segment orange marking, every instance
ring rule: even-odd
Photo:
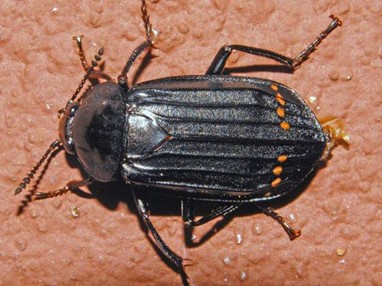
[[[282,163],[286,161],[287,160],[287,156],[285,155],[280,155],[278,158],[278,162],[281,162]]]
[[[283,169],[281,166],[276,166],[273,170],[274,175],[278,176],[282,173]]]
[[[291,129],[290,128],[290,124],[284,121],[280,123],[280,127],[285,130]]]
[[[279,93],[276,94],[276,99],[281,106],[285,106],[286,101],[285,100],[281,94]]]
[[[159,143],[158,146],[155,147],[153,151],[156,152],[163,147],[164,144],[169,141],[173,139],[173,136],[169,135],[167,136],[166,136],[164,140],[161,140],[163,141]]]
[[[272,90],[273,89],[275,91],[279,90],[278,89],[278,86],[274,84],[270,84],[272,85],[270,86]]]
[[[275,187],[281,183],[281,178],[279,177],[275,179],[271,184],[272,187]]]
[[[285,116],[285,112],[284,108],[278,107],[276,111],[277,115],[281,118],[284,118]]]

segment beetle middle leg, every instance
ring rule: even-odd
[[[155,243],[163,255],[169,259],[172,264],[176,267],[181,277],[183,285],[189,285],[187,279],[188,277],[184,269],[183,262],[183,258],[178,255],[172,250],[170,248],[163,240],[155,228],[151,221],[149,217],[149,212],[147,204],[143,199],[138,197],[135,191],[133,191],[133,195],[136,206],[140,217],[147,228],[150,232],[153,238]]]
[[[222,206],[214,209],[208,214],[197,220],[194,219],[194,203],[192,200],[186,199],[182,201],[182,215],[184,223],[186,227],[193,227],[202,225],[220,216],[225,216],[235,211],[241,207],[243,203],[238,203],[226,206]]]
[[[325,38],[331,33],[334,29],[342,24],[340,20],[331,14],[332,21],[327,28],[318,35],[308,46],[308,47],[301,52],[295,57],[291,58],[268,50],[257,48],[241,45],[226,45],[221,48],[216,55],[210,65],[206,73],[208,75],[216,74],[214,75],[222,74],[224,70],[226,62],[233,50],[235,50],[258,56],[269,58],[278,62],[288,67],[292,70],[295,70],[300,64],[306,60],[309,56],[322,41]]]
[[[185,199],[181,201],[181,211],[184,223],[185,241],[188,246],[196,246],[202,243],[208,239],[215,234],[217,229],[220,229],[225,222],[229,214],[239,209],[242,205],[242,203],[235,203],[228,205],[223,205],[211,210],[208,214],[202,217],[195,221],[194,212],[195,208],[194,201],[190,199]],[[193,232],[193,228],[207,223],[213,220],[218,217],[223,217],[224,219],[218,222],[212,227],[208,233],[201,238],[197,243],[192,240]]]

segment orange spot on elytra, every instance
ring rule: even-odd
[[[284,121],[280,123],[280,127],[285,130],[291,129],[290,128],[290,124]]]
[[[285,155],[280,155],[278,158],[278,162],[282,162],[281,163],[286,161],[287,160],[287,156]]]
[[[276,94],[276,99],[281,106],[285,106],[286,101],[285,100],[281,94],[279,93]]]
[[[280,118],[284,118],[285,116],[285,109],[280,107],[278,107],[276,111],[277,114]]]
[[[276,178],[276,179],[272,181],[271,186],[274,187],[275,187],[281,183],[281,178],[280,177]]]
[[[278,90],[278,86],[274,84],[270,84],[272,85],[270,86],[272,90],[277,91]]]
[[[282,172],[283,168],[280,166],[276,166],[273,170],[274,175],[279,176]]]

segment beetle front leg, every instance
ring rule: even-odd
[[[140,217],[150,232],[153,238],[155,243],[163,255],[169,259],[173,264],[177,268],[182,280],[183,285],[188,285],[188,277],[184,269],[183,262],[183,258],[178,255],[168,247],[159,234],[152,223],[149,217],[149,211],[146,202],[140,198],[138,198],[135,191],[133,191],[133,195],[136,206]]]
[[[135,49],[129,58],[124,67],[121,73],[118,77],[118,83],[124,91],[127,91],[128,87],[127,80],[127,74],[133,64],[139,55],[141,54],[147,49],[153,46],[154,43],[153,38],[155,37],[155,33],[152,28],[152,24],[151,24],[147,9],[146,1],[142,0],[141,3],[141,7],[142,17],[144,21],[144,25],[146,32],[146,41],[144,42]]]
[[[209,67],[206,73],[208,75],[215,75],[222,74],[224,70],[226,62],[233,50],[235,50],[254,55],[269,58],[278,62],[290,68],[293,72],[301,63],[305,61],[308,57],[322,41],[325,38],[337,27],[343,23],[336,17],[331,14],[332,21],[327,28],[318,35],[308,46],[308,47],[298,54],[296,57],[292,58],[267,50],[252,47],[241,45],[226,45],[221,48],[216,55]]]

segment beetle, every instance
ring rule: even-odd
[[[348,137],[342,130],[328,125],[321,125],[310,108],[294,90],[283,84],[267,79],[227,75],[223,74],[226,62],[233,50],[267,58],[282,64],[293,71],[301,65],[315,49],[342,21],[331,15],[332,20],[328,27],[305,49],[295,57],[291,58],[271,51],[242,45],[225,45],[218,52],[204,75],[191,75],[163,78],[128,86],[127,74],[138,56],[153,46],[153,32],[145,1],[143,0],[141,7],[147,39],[134,50],[118,78],[118,82],[107,81],[93,86],[79,97],[83,87],[102,59],[103,49],[99,51],[89,67],[82,46],[82,36],[75,37],[85,74],[79,86],[64,108],[59,111],[59,139],[55,140],[38,162],[15,190],[16,195],[27,187],[38,170],[52,152],[63,150],[77,158],[90,178],[77,182],[70,182],[63,188],[46,193],[38,192],[33,194],[34,199],[44,199],[58,196],[96,181],[107,182],[122,178],[126,183],[161,188],[167,195],[180,197],[182,205],[182,215],[185,225],[189,229],[208,222],[219,216],[226,216],[238,209],[244,204],[250,203],[279,222],[292,240],[301,234],[295,230],[278,214],[260,203],[273,200],[291,192],[310,174],[320,160],[326,160],[335,145],[347,142]],[[188,284],[182,258],[169,248],[151,223],[147,203],[140,193],[132,190],[138,213],[160,250],[179,271],[184,285]],[[217,202],[223,204],[198,220],[194,220],[194,202],[199,200]]]

